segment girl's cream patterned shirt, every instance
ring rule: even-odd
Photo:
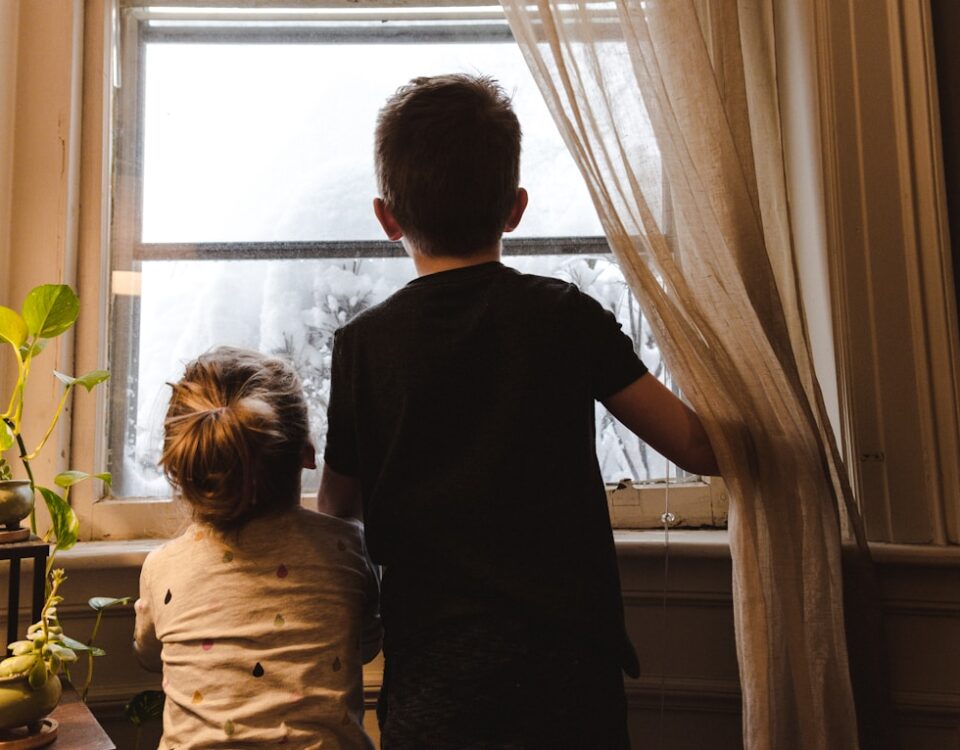
[[[162,670],[166,702],[161,750],[239,749],[278,746],[292,749],[370,750],[374,746],[363,730],[362,664],[372,659],[380,649],[381,632],[378,614],[378,579],[364,548],[362,524],[297,508],[279,517],[259,519],[246,525],[238,535],[222,535],[198,523],[148,556],[142,567],[134,646],[146,667]]]

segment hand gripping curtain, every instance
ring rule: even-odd
[[[794,269],[780,138],[771,0],[614,0],[610,2],[502,0],[509,23],[565,140],[586,180],[612,249],[652,325],[673,376],[706,425],[732,498],[730,520],[736,638],[743,697],[744,746],[764,750],[858,748],[858,736],[844,627],[840,515],[861,541],[860,525],[814,375]]]

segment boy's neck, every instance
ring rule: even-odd
[[[450,256],[428,256],[421,253],[414,248],[408,248],[408,252],[413,260],[418,276],[424,276],[444,271],[477,265],[490,262],[499,262],[501,258],[501,246],[499,241],[495,246],[464,257]]]

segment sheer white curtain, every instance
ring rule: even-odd
[[[855,533],[860,527],[813,372],[795,277],[780,138],[771,0],[615,0],[611,2],[502,0],[511,26],[556,121],[587,182],[613,250],[649,318],[674,377],[705,422],[733,499],[730,529],[738,655],[743,693],[745,746],[749,748],[857,748],[858,740],[845,637],[840,549],[841,511]]]

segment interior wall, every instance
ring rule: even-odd
[[[2,2],[0,6],[0,305],[9,306],[10,225],[12,201],[13,161],[18,37],[19,4],[15,2]],[[11,358],[0,353],[0,394],[7,393],[6,383],[10,382]]]
[[[656,532],[618,532],[621,574],[628,629],[641,661],[641,678],[626,681],[632,739],[634,748],[660,747],[664,750],[738,750],[742,748],[740,687],[734,640],[730,561],[722,532],[689,532],[715,536],[716,544],[671,545],[668,573],[664,577],[664,551]],[[960,747],[960,554],[945,552],[933,556],[929,549],[889,548],[877,552],[885,635],[884,661],[889,675],[899,746],[904,750],[943,750]],[[142,671],[132,654],[133,610],[129,607],[107,611],[97,643],[106,649],[108,655],[97,660],[90,696],[91,706],[121,750],[132,749],[135,731],[123,715],[123,705],[141,689],[159,689],[160,676]],[[61,554],[69,579],[63,590],[68,600],[59,608],[66,632],[85,641],[95,620],[85,601],[92,596],[135,596],[138,589],[139,567],[149,545],[143,542],[122,543],[127,553],[96,557],[87,552]],[[373,708],[382,678],[382,665],[376,661],[365,670],[368,730],[376,736]],[[140,748],[155,747],[148,742],[160,727],[147,727]],[[22,612],[28,605],[28,571],[24,571]],[[628,538],[646,538],[645,543],[623,543]],[[5,601],[5,586],[0,585],[0,601]]]
[[[76,231],[78,207],[80,88],[83,0],[12,0],[0,3],[0,221],[0,260],[0,302],[18,310],[28,291],[39,284],[74,283],[76,259]],[[32,375],[26,390],[23,429],[28,442],[43,433],[55,413],[63,385],[49,373],[49,368],[73,374],[73,342],[69,333],[51,341],[42,354],[44,366]],[[65,452],[47,449],[32,464],[39,483],[48,484],[67,466]],[[9,386],[16,374],[12,358],[4,351],[0,363],[5,368],[2,385]],[[65,445],[71,422],[68,416],[60,421],[52,445]],[[39,528],[46,528],[46,511],[42,503],[38,509]],[[11,462],[16,476],[24,476],[18,462]],[[10,396],[6,386],[0,398]]]
[[[11,177],[12,212],[10,218],[10,246],[16,250],[11,254],[9,270],[10,294],[17,306],[30,288],[40,283],[53,283],[70,277],[67,267],[71,260],[69,229],[69,192],[73,159],[71,148],[75,139],[74,127],[79,114],[74,90],[74,58],[76,51],[74,7],[73,0],[48,0],[42,3],[26,2],[2,4],[19,6],[17,33],[15,135]],[[39,259],[53,260],[53,264],[37,263]]]

